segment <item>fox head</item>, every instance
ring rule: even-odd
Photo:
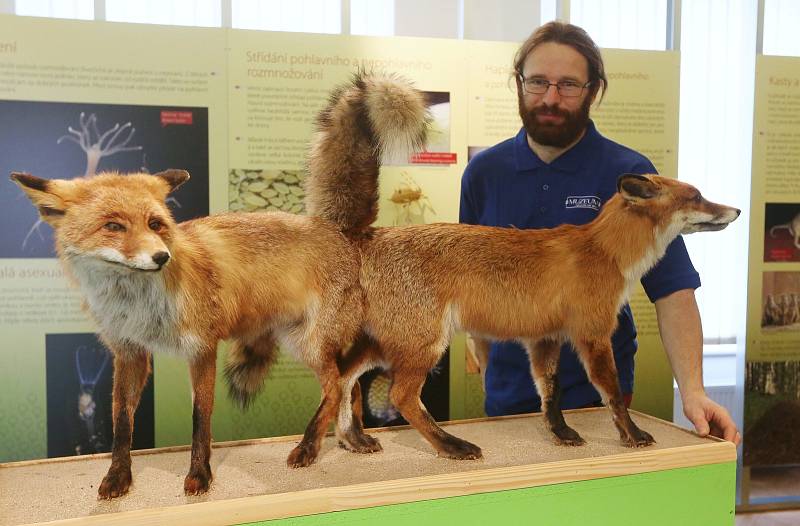
[[[644,175],[624,174],[617,179],[618,192],[630,207],[652,218],[657,226],[663,231],[672,232],[676,235],[705,231],[715,231],[724,229],[740,215],[739,209],[711,202],[705,199],[696,188],[686,183],[672,179],[655,175]]]
[[[94,176],[69,180],[57,179],[50,180],[23,173],[11,173],[11,179],[18,184],[37,208],[42,219],[54,228],[58,253],[67,258],[86,258],[106,264],[137,271],[159,271],[171,258],[170,244],[175,234],[175,223],[165,203],[168,194],[190,178],[185,170],[168,170],[153,175],[141,173],[126,175],[114,173],[102,173]]]

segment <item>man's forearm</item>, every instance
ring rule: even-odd
[[[704,394],[702,370],[703,349],[702,325],[693,289],[686,289],[678,291],[655,302],[659,328],[663,344],[681,393],[684,399],[695,394]]]
[[[693,289],[678,291],[666,297],[656,301],[656,308],[662,340],[681,393],[684,414],[693,424],[700,436],[712,435],[739,444],[742,440],[735,423],[726,409],[706,395],[703,385],[702,368],[702,328]]]

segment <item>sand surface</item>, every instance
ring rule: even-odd
[[[109,501],[99,501],[96,496],[98,486],[110,464],[110,456],[76,457],[68,460],[0,464],[0,525],[13,525],[211,501],[433,475],[632,453],[636,451],[622,446],[607,410],[599,409],[566,412],[566,419],[588,443],[581,447],[567,447],[555,445],[539,416],[448,424],[447,431],[483,447],[484,458],[476,461],[457,461],[436,457],[433,448],[413,429],[391,429],[371,433],[379,438],[385,451],[369,455],[355,454],[339,448],[334,437],[325,437],[320,458],[309,468],[289,469],[284,460],[299,438],[270,439],[256,443],[227,443],[213,447],[211,463],[215,478],[210,491],[202,496],[188,497],[183,494],[183,480],[189,468],[189,451],[157,451],[133,456],[133,485],[128,495]],[[655,437],[657,443],[648,449],[666,449],[708,443],[710,439],[703,439],[659,420],[634,413],[634,420]]]

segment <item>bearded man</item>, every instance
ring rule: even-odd
[[[600,50],[584,30],[571,24],[552,22],[537,29],[520,47],[513,63],[522,128],[516,136],[479,153],[469,163],[462,178],[460,212],[461,223],[520,228],[552,228],[562,224],[583,224],[594,220],[602,205],[617,192],[616,180],[621,174],[657,173],[652,163],[644,156],[601,135],[590,118],[590,107],[595,100],[601,100],[608,84]],[[702,328],[693,290],[700,286],[699,276],[691,263],[682,238],[678,237],[668,248],[662,261],[641,279],[646,292],[655,305],[662,340],[682,396],[684,412],[701,436],[709,434],[738,443],[739,433],[727,410],[705,395],[702,376]],[[541,411],[541,401],[535,389],[526,352],[517,342],[485,342],[475,339],[474,346],[484,380],[486,414],[493,416]],[[555,391],[561,391],[560,404],[565,409],[601,405],[601,397],[589,381],[570,344],[562,346]],[[626,303],[618,314],[618,328],[612,339],[619,382],[628,405],[634,392],[634,356],[637,350],[636,331],[630,307]]]

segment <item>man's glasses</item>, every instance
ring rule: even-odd
[[[575,81],[568,80],[552,83],[545,79],[539,78],[525,78],[519,74],[519,79],[525,92],[529,94],[542,95],[546,93],[551,86],[555,86],[560,96],[565,97],[576,97],[580,96],[585,88],[591,85],[591,81],[581,84]]]

